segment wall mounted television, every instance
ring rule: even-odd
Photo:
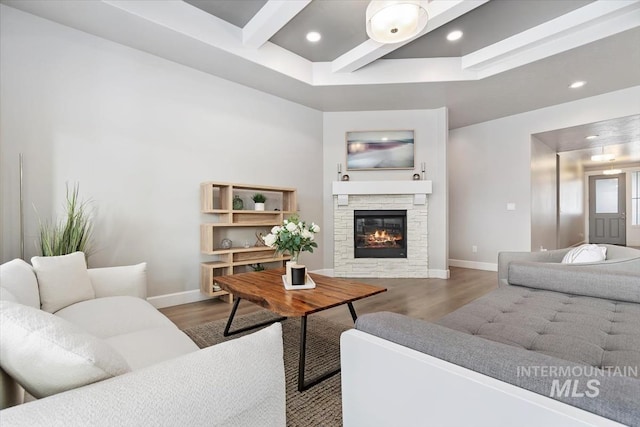
[[[364,170],[414,169],[414,160],[415,154],[413,130],[390,130],[386,131],[346,131],[347,170],[353,171]]]

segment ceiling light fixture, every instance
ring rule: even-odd
[[[571,83],[569,87],[572,89],[575,89],[583,87],[586,83],[585,81],[576,81],[572,83]]]
[[[446,38],[450,41],[456,41],[463,37],[463,32],[459,30],[456,30],[449,33]]]
[[[611,168],[613,169],[604,170],[602,173],[605,175],[616,175],[622,173],[622,170],[620,169],[615,169]]]
[[[604,144],[601,148],[601,154],[591,156],[591,160],[599,162],[604,161],[611,161],[615,160],[615,155],[611,153],[607,154],[604,153]]]
[[[320,33],[315,31],[312,31],[306,34],[306,39],[310,42],[317,42],[321,39],[321,35]]]
[[[427,24],[428,16],[426,8],[429,0],[372,0],[369,4],[366,10],[366,27],[367,35],[375,41],[386,44],[391,43],[398,43],[410,39],[422,31]]]
[[[595,155],[591,156],[591,160],[594,161],[601,162],[606,161],[610,161],[615,160],[615,155],[613,154],[598,154],[600,155]]]
[[[584,138],[587,140],[591,140],[595,139],[600,135],[589,135]]]
[[[605,175],[616,175],[622,173],[622,170],[620,169],[614,169],[612,164],[611,168],[602,172]],[[611,161],[613,161],[612,159]]]

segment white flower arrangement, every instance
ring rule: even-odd
[[[307,225],[305,221],[302,221],[295,215],[284,220],[282,226],[274,226],[269,233],[264,238],[264,243],[269,247],[276,249],[276,254],[281,254],[286,252],[291,255],[292,261],[297,262],[300,252],[307,251],[313,253],[313,249],[319,247],[314,240],[314,235],[320,231],[320,227],[314,223]]]

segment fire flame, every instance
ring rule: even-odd
[[[397,236],[393,236],[389,234],[386,230],[376,230],[375,233],[369,234],[368,237],[368,241],[371,242],[378,243],[387,242],[391,242],[395,243],[398,238]]]

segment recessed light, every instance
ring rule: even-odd
[[[450,32],[447,36],[447,40],[451,41],[455,41],[460,39],[463,35],[463,32],[459,30],[457,30]]]
[[[585,81],[575,81],[569,85],[570,88],[575,89],[583,87],[586,83]]]
[[[584,138],[587,140],[591,140],[595,139],[600,135],[589,135]]]
[[[315,31],[310,31],[312,32],[307,33],[306,38],[309,42],[317,42],[321,39],[321,35],[320,33]]]
[[[383,136],[382,141],[388,141],[388,137],[384,137]]]

